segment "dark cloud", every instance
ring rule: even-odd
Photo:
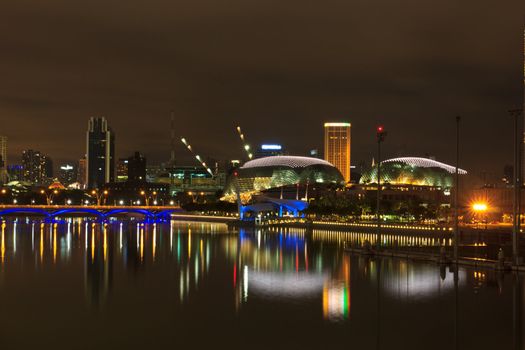
[[[188,2],[163,0],[93,1],[88,2],[20,0],[0,4],[0,133],[9,136],[11,159],[18,157],[23,148],[41,149],[60,161],[77,159],[84,153],[87,118],[104,114],[116,132],[118,156],[126,156],[135,150],[142,150],[153,161],[162,161],[169,157],[169,111],[173,109],[177,117],[177,133],[186,136],[200,153],[221,158],[235,158],[242,154],[233,128],[241,124],[252,143],[271,140],[282,142],[291,152],[299,154],[322,146],[322,123],[327,120],[349,120],[353,126],[353,159],[370,161],[374,154],[374,125],[382,122],[390,131],[385,147],[387,154],[434,155],[445,161],[453,160],[454,115],[463,115],[464,164],[467,168],[497,172],[512,159],[511,124],[506,110],[522,103],[522,28],[525,5],[523,1],[467,0],[284,1],[206,0]],[[178,157],[189,159],[184,149],[179,147]]]

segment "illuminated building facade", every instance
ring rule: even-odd
[[[23,151],[22,156],[23,180],[29,182],[33,184],[43,184],[47,183],[52,176],[52,162],[50,158],[39,151],[30,149]]]
[[[223,188],[225,180],[225,173],[220,173],[215,176],[211,176],[207,170],[203,167],[195,166],[175,166],[158,173],[155,177],[155,181],[159,183],[169,184],[172,196],[178,193],[190,191],[210,193],[215,193]]]
[[[88,188],[98,188],[106,183],[114,181],[115,167],[115,160],[114,156],[115,152],[115,135],[108,125],[107,120],[103,117],[97,118],[91,117],[88,123],[87,140],[87,184]]]
[[[405,185],[428,186],[444,189],[449,189],[453,187],[453,179],[455,172],[455,167],[428,158],[412,157],[403,157],[385,160],[381,164],[381,183],[392,185]],[[377,166],[372,168],[364,172],[360,180],[360,184],[377,184]],[[459,169],[459,175],[467,175],[466,170]]]
[[[307,157],[293,156],[275,156],[255,159],[246,163],[231,174],[226,182],[224,193],[224,199],[230,201],[236,201],[237,191],[247,200],[252,196],[261,192],[293,185],[297,186],[302,185],[344,185],[344,179],[338,169],[328,162],[320,159]]]
[[[117,178],[116,179],[117,182],[122,182],[127,181],[128,177],[128,158],[121,158],[117,160],[116,174]]]
[[[65,186],[67,186],[75,182],[76,182],[77,176],[77,170],[75,166],[71,164],[64,164],[60,166],[59,171],[59,179],[61,183]]]
[[[261,158],[265,157],[274,156],[284,155],[284,150],[281,144],[261,144],[259,148],[254,154],[254,158]]]
[[[342,174],[346,183],[350,182],[351,176],[350,170],[351,160],[351,123],[324,123],[324,159],[335,166]]]

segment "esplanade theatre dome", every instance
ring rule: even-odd
[[[453,185],[453,179],[455,172],[455,167],[436,161],[432,159],[416,157],[402,157],[386,160],[381,163],[381,182],[396,185],[407,185],[430,186],[445,188],[451,188]],[[362,184],[377,183],[377,167],[372,167],[361,176],[360,183]],[[467,171],[460,169],[457,171],[461,175],[466,175]]]
[[[224,195],[224,199],[231,200],[235,200],[237,189],[243,194],[254,194],[269,189],[298,184],[329,184],[344,185],[344,179],[338,169],[328,162],[324,160],[315,158],[296,156],[271,156],[252,160],[247,162],[233,173],[228,179],[225,186]]]

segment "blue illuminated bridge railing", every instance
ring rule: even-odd
[[[147,220],[170,219],[172,213],[180,211],[180,207],[171,206],[167,207],[156,206],[152,207],[143,206],[143,207],[136,206],[132,207],[120,206],[21,206],[8,205],[4,206],[0,206],[0,217],[4,216],[19,215],[29,215],[42,216],[48,219],[52,219],[63,216],[83,215],[103,219],[123,215],[137,215],[142,216]]]

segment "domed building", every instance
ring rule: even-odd
[[[403,157],[385,160],[381,164],[381,180],[382,184],[401,185],[430,186],[445,189],[452,187],[455,173],[455,167],[428,158],[412,157]],[[377,167],[372,167],[361,176],[360,184],[372,184],[377,183]],[[466,170],[459,169],[459,175],[467,175]]]
[[[48,187],[49,190],[64,190],[66,189],[64,185],[56,179],[55,179],[53,183],[51,183]]]
[[[244,201],[253,195],[268,190],[293,185],[319,184],[334,185],[344,185],[344,178],[337,168],[325,160],[314,158],[298,156],[270,156],[249,161],[235,171],[227,180],[224,191],[224,200],[235,201],[239,190]]]

